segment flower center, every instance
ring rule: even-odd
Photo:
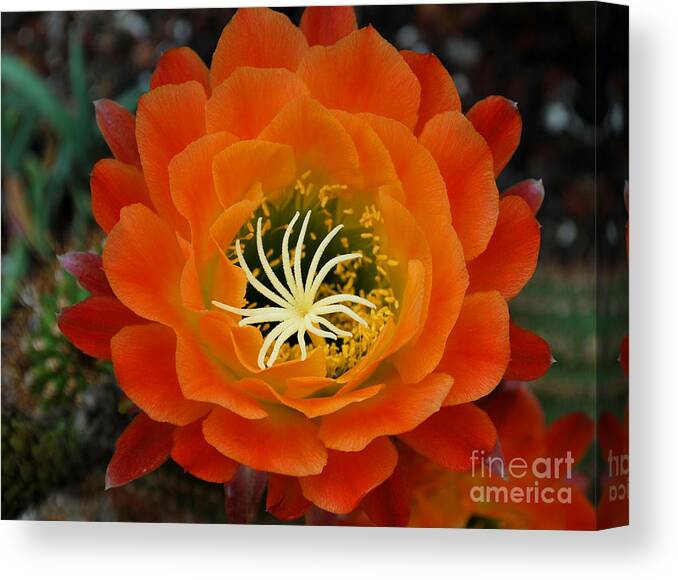
[[[387,259],[379,245],[379,235],[374,231],[382,218],[374,206],[366,206],[358,212],[351,202],[341,197],[344,186],[324,186],[314,193],[312,185],[301,178],[289,195],[281,195],[277,200],[265,201],[228,250],[227,255],[243,269],[248,281],[245,308],[214,302],[216,307],[241,316],[240,326],[255,325],[261,330],[264,340],[258,356],[258,366],[263,369],[277,362],[307,357],[307,337],[315,347],[322,347],[326,355],[328,376],[336,377],[357,364],[369,350],[389,320],[395,316],[398,306],[388,278],[388,269],[398,263]],[[292,248],[291,237],[299,228]]]

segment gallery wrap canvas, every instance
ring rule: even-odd
[[[594,530],[628,524],[628,7],[596,2],[524,3],[3,13],[2,26],[2,519],[350,526]]]

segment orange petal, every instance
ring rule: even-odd
[[[333,115],[337,118],[349,135],[355,145],[359,158],[361,182],[358,187],[362,190],[374,190],[386,185],[392,185],[399,189],[401,186],[388,150],[376,132],[364,118],[343,111],[333,110]]]
[[[533,333],[521,328],[511,321],[510,328],[511,358],[504,376],[505,380],[531,381],[543,376],[548,370],[553,361],[549,345],[544,339]]]
[[[238,467],[237,463],[222,455],[213,447],[205,441],[202,431],[202,425],[199,420],[184,427],[178,428],[174,431],[173,444],[171,454],[172,459],[184,469],[196,477],[212,483],[223,483],[232,479]]]
[[[459,317],[449,337],[443,358],[438,368],[442,372],[446,372],[454,377],[454,385],[445,401],[444,405],[455,405],[476,400],[492,391],[500,382],[509,361],[510,352],[509,339],[509,314],[506,302],[498,292],[480,292],[467,295]]]
[[[59,328],[69,341],[84,353],[90,356],[107,360],[111,359],[110,341],[125,325],[142,323],[144,321],[126,307],[116,298],[109,296],[92,296],[77,304],[66,308],[59,314],[58,321]]]
[[[109,159],[102,159],[95,164],[90,179],[92,211],[96,221],[107,234],[118,223],[121,209],[129,205],[140,203],[150,207],[151,204],[143,174],[138,167],[125,164],[117,160]]]
[[[311,503],[303,496],[299,482],[297,478],[269,473],[266,503],[266,510],[277,518],[286,521],[301,518]]]
[[[355,10],[352,6],[310,6],[305,8],[300,24],[300,28],[307,40],[309,46],[319,45],[330,46],[357,29]]]
[[[328,448],[344,451],[360,451],[376,438],[385,435],[394,435],[411,431],[439,410],[444,399],[452,385],[452,379],[448,375],[435,373],[429,376],[418,384],[404,384],[393,376],[380,393],[368,400],[350,405],[339,411],[322,418],[318,435]]]
[[[510,461],[513,457],[522,457],[528,460],[533,457],[544,453],[545,421],[543,411],[539,402],[535,395],[522,384],[516,386],[506,387],[496,390],[488,397],[482,400],[481,404],[492,420],[496,427],[505,458]]]
[[[467,113],[467,117],[473,124],[475,128],[483,137],[491,149],[494,162],[494,172],[495,176],[499,175],[517,149],[520,140],[522,129],[522,121],[516,103],[500,96],[489,96],[475,104]]]
[[[584,412],[574,412],[561,417],[547,427],[546,436],[546,447],[547,453],[550,457],[561,458],[568,457],[568,452],[573,457],[575,464],[581,460],[592,442],[594,431],[594,423]]]
[[[294,72],[308,47],[305,37],[299,29],[291,23],[284,14],[265,8],[240,8],[224,29],[214,53],[211,68],[211,83],[213,88],[217,87],[239,67],[247,66],[261,68],[286,68]]]
[[[148,208],[140,204],[124,207],[121,212],[120,221],[110,232],[103,253],[104,270],[117,297],[133,311],[145,318],[170,325],[183,323],[180,290],[180,281],[185,261],[175,234],[166,223]]]
[[[295,74],[284,68],[270,69],[243,67],[236,70],[221,84],[217,87],[207,103],[206,114],[207,131],[212,132],[226,130],[243,139],[254,139],[263,130],[284,106],[297,97],[308,94],[308,90]]]
[[[135,117],[127,109],[108,99],[101,99],[94,102],[96,119],[97,124],[112,153],[120,162],[137,166],[141,166],[135,133]]]
[[[471,468],[473,451],[489,453],[495,446],[497,435],[494,425],[486,413],[471,403],[467,404],[445,407],[414,430],[400,436],[402,440],[420,454],[432,461],[452,470],[466,470]]]
[[[444,183],[437,166],[430,153],[418,143],[412,134],[399,123],[383,118],[367,115],[365,117],[388,148],[405,193],[404,203],[420,225],[427,239],[431,251],[432,267],[432,280],[429,313],[419,335],[405,348],[394,359],[401,376],[409,382],[417,382],[435,369],[442,356],[448,335],[457,318],[468,283],[468,277],[461,244],[451,224],[449,203]]]
[[[313,423],[297,412],[278,407],[271,407],[267,409],[269,416],[263,419],[249,420],[221,408],[215,408],[203,423],[203,432],[207,441],[225,455],[254,469],[293,476],[302,476],[320,473],[327,462],[327,452],[316,436],[317,429]]]
[[[155,470],[163,464],[169,456],[172,446],[172,434],[174,430],[174,426],[153,421],[142,413],[136,416],[117,440],[115,452],[106,470],[105,486],[106,490],[124,485]]]
[[[366,387],[354,390],[348,393],[338,394],[326,397],[298,398],[287,396],[279,393],[269,385],[269,390],[275,398],[286,406],[301,412],[308,418],[312,418],[334,414],[338,411],[352,404],[358,404],[366,400],[374,397],[385,386],[381,384]],[[320,378],[316,381],[321,384],[325,379]]]
[[[490,290],[497,290],[508,300],[518,294],[531,277],[536,267],[540,245],[540,228],[530,208],[524,200],[515,195],[501,199],[499,215],[494,233],[485,251],[468,265],[470,280],[469,291]]]
[[[207,353],[194,338],[179,336],[177,341],[176,358],[176,368],[181,390],[185,397],[198,401],[202,401],[219,405],[247,419],[257,419],[266,417],[267,413],[260,403],[242,391],[237,384],[238,377],[223,366],[214,356]]]
[[[304,496],[320,508],[333,513],[348,513],[354,510],[366,494],[383,482],[394,472],[398,459],[397,450],[388,438],[384,437],[375,440],[361,451],[353,453],[334,451],[328,453],[327,464],[321,474],[301,478],[300,483]]]
[[[150,86],[151,90],[164,85],[172,85],[181,84],[188,81],[197,81],[202,85],[207,95],[210,94],[209,71],[200,57],[191,49],[187,47],[180,47],[171,49],[162,54],[157,67],[150,79]]]
[[[235,204],[242,201],[253,185],[260,182],[263,193],[274,192],[293,183],[296,170],[292,150],[289,146],[260,140],[242,141],[235,143],[216,156],[213,163],[213,171],[216,193],[223,207],[228,209]]]
[[[350,34],[331,47],[316,46],[309,50],[300,64],[297,73],[307,86],[313,96],[328,108],[339,109],[353,113],[368,112],[398,120],[413,129],[417,122],[421,90],[417,78],[397,50],[379,35],[375,29],[369,26]]]
[[[521,181],[501,193],[503,197],[514,195],[521,197],[525,200],[536,216],[543,202],[545,195],[544,185],[542,180],[530,179]]]
[[[428,122],[421,133],[420,142],[430,151],[437,163],[444,178],[451,207],[452,223],[461,241],[467,261],[479,255],[486,247],[496,224],[498,212],[498,192],[494,178],[492,154],[487,144],[463,115],[457,112],[450,112],[437,115]]]
[[[437,114],[449,111],[461,111],[461,102],[456,87],[450,75],[437,57],[432,54],[425,54],[404,50],[400,53],[418,79],[421,86],[421,101],[419,109],[418,120],[414,133],[418,136],[427,122]]]
[[[286,106],[260,134],[259,139],[290,145],[294,150],[298,173],[303,173],[307,170],[311,170],[315,181],[342,184],[355,181],[359,166],[358,152],[349,135],[336,118],[316,101],[306,97],[300,97]]]
[[[153,420],[185,426],[208,413],[210,406],[203,403],[187,400],[180,390],[175,368],[176,337],[172,330],[159,324],[125,326],[111,341],[111,350],[114,369],[117,380],[125,394]]]
[[[205,134],[205,108],[206,98],[204,88],[197,81],[191,81],[178,85],[164,85],[147,93],[139,99],[137,115],[136,133],[143,168],[151,199],[160,216],[175,227],[184,237],[188,239],[188,228],[185,218],[179,214],[172,201],[170,192],[168,166],[173,157],[182,151],[185,147]]]

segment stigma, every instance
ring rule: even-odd
[[[275,306],[243,309],[212,300],[213,305],[228,312],[242,316],[239,326],[275,323],[268,332],[259,351],[257,363],[260,369],[269,368],[275,363],[285,342],[296,334],[302,361],[307,358],[306,334],[337,341],[339,337],[350,338],[352,333],[339,328],[325,317],[332,314],[343,314],[364,327],[368,323],[345,304],[350,303],[373,309],[377,306],[370,301],[354,294],[340,293],[324,297],[316,301],[316,297],[326,277],[341,263],[362,258],[360,253],[339,254],[321,265],[324,253],[330,243],[343,227],[340,223],[328,233],[318,246],[307,271],[302,271],[301,259],[311,211],[306,212],[297,240],[293,260],[290,254],[289,245],[293,228],[301,215],[297,210],[285,231],[282,242],[282,261],[284,282],[275,274],[266,256],[262,238],[262,218],[257,219],[256,238],[257,253],[263,270],[272,288],[268,287],[253,274],[244,258],[239,239],[234,243],[238,261],[249,283]]]

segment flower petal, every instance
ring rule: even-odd
[[[148,208],[139,203],[122,209],[119,223],[110,231],[103,253],[104,270],[117,297],[127,306],[142,317],[170,325],[183,323],[180,290],[180,282],[185,260],[174,233],[167,224]]]
[[[213,171],[216,193],[223,207],[229,209],[235,204],[242,201],[250,190],[255,184],[260,183],[263,193],[275,193],[280,189],[293,183],[296,170],[292,148],[288,146],[261,140],[248,140],[235,143],[217,155],[213,163]]]
[[[297,519],[303,516],[310,503],[303,495],[298,479],[293,477],[285,476],[274,474],[270,474],[268,478],[268,485],[266,503],[266,510],[280,520],[287,521]]]
[[[162,465],[169,456],[172,446],[172,434],[174,430],[174,426],[164,423],[159,423],[150,419],[142,413],[136,416],[117,440],[115,452],[109,463],[106,473],[105,485],[106,489],[122,486],[153,471]]]
[[[544,185],[542,180],[530,179],[521,181],[502,192],[502,197],[514,195],[518,196],[524,199],[530,207],[535,215],[537,214],[543,202],[545,195]]]
[[[592,442],[594,431],[594,423],[584,412],[574,412],[561,417],[548,426],[546,433],[546,452],[550,457],[559,458],[564,458],[571,454],[576,464],[581,460]]]
[[[60,314],[58,320],[59,328],[69,341],[84,353],[93,357],[107,360],[111,359],[110,341],[125,325],[142,323],[144,321],[131,311],[116,298],[109,296],[92,296],[71,307],[65,308]]]
[[[411,432],[401,435],[400,438],[409,446],[428,459],[450,470],[465,470],[470,468],[472,464],[472,455],[474,451],[489,453],[496,443],[497,435],[494,425],[487,414],[472,403],[467,404],[445,407]]]
[[[197,81],[202,85],[207,95],[211,94],[210,93],[209,71],[202,59],[189,47],[181,47],[171,49],[163,53],[155,70],[150,80],[150,86],[151,90],[164,85],[175,85],[190,81]]]
[[[242,8],[237,11],[222,33],[213,56],[211,67],[211,83],[213,88],[217,87],[239,67],[247,66],[261,68],[286,68],[294,72],[308,47],[305,37],[299,29],[291,23],[284,14],[265,8]]]
[[[284,68],[268,69],[249,67],[242,67],[237,69],[222,83],[214,91],[213,96],[207,101],[206,115],[207,131],[212,132],[226,130],[243,139],[254,139],[264,129],[283,107],[296,98],[308,94],[308,90],[304,84],[295,74]]]
[[[450,112],[437,115],[426,124],[420,136],[420,141],[431,153],[438,164],[446,185],[452,216],[452,223],[461,241],[467,261],[476,257],[486,248],[496,224],[498,213],[498,192],[494,178],[492,154],[484,139],[479,135],[468,120],[459,112]]]
[[[237,384],[238,378],[234,373],[230,372],[212,356],[208,355],[194,338],[179,336],[177,341],[176,358],[176,364],[180,387],[184,396],[193,400],[202,401],[219,405],[245,418],[252,419],[264,418],[268,415],[262,405],[242,391]]]
[[[188,228],[185,218],[179,214],[172,201],[170,192],[168,166],[173,157],[182,151],[185,147],[205,134],[205,91],[201,84],[196,81],[190,81],[179,85],[165,85],[148,92],[140,98],[137,113],[136,133],[143,168],[151,199],[160,216],[181,233],[184,237],[188,239]]]
[[[202,425],[199,420],[183,427],[177,428],[174,432],[173,444],[171,454],[172,459],[188,472],[202,480],[214,483],[223,483],[231,480],[238,468],[238,464],[220,453],[205,441],[202,431]]]
[[[366,495],[362,503],[362,508],[373,523],[378,526],[385,527],[407,527],[410,517],[410,492],[406,475],[403,468],[401,459],[390,477],[380,485]]]
[[[438,368],[439,371],[449,373],[454,379],[454,384],[445,401],[444,405],[454,405],[471,402],[485,396],[497,386],[505,372],[510,357],[509,332],[509,314],[506,302],[498,292],[480,292],[467,295],[459,317],[449,337],[443,358]]]
[[[521,457],[528,460],[544,453],[545,421],[543,411],[539,402],[535,395],[521,383],[512,383],[510,387],[505,383],[501,388],[497,389],[488,397],[481,401],[482,407],[488,414],[496,427],[504,456],[508,462],[515,457]]]
[[[357,29],[355,10],[352,6],[307,6],[303,12],[300,24],[300,28],[307,40],[309,46],[321,45],[326,46],[332,45],[352,32]]]
[[[254,469],[293,476],[302,476],[320,473],[327,462],[327,452],[316,436],[317,429],[313,423],[297,412],[272,406],[267,409],[269,416],[262,419],[248,420],[222,408],[215,408],[203,423],[203,432],[207,441],[225,455]]]
[[[355,509],[366,494],[383,482],[394,472],[398,459],[397,449],[386,436],[375,440],[361,451],[353,453],[334,451],[328,453],[327,464],[321,474],[301,478],[300,483],[304,496],[320,508],[333,513],[349,513]]]
[[[57,257],[59,262],[63,268],[77,279],[79,284],[86,290],[95,295],[114,295],[104,272],[101,256],[90,252],[78,252],[72,251]]]
[[[508,301],[518,294],[534,273],[538,259],[540,244],[540,227],[527,203],[523,199],[516,196],[508,196],[500,201],[500,210],[495,231],[485,251],[468,265],[470,280],[469,292],[484,290],[498,290]]]
[[[186,399],[180,389],[175,368],[176,337],[172,330],[164,326],[153,324],[126,326],[111,340],[111,350],[114,369],[117,380],[125,394],[153,420],[167,422],[177,425],[186,425],[207,414],[210,408],[207,404]]]
[[[382,38],[374,28],[370,26],[351,33],[330,47],[316,46],[308,50],[296,73],[307,86],[312,96],[320,101],[326,107],[354,113],[368,112],[398,120],[413,129],[417,122],[421,90],[417,78],[395,48]]]
[[[405,194],[404,202],[420,226],[430,246],[432,265],[432,280],[428,314],[418,336],[406,347],[395,355],[394,361],[402,377],[409,382],[417,382],[435,369],[442,356],[447,338],[458,316],[468,283],[468,277],[461,243],[451,225],[449,203],[444,183],[435,161],[427,150],[419,144],[411,133],[400,124],[388,119],[365,115],[389,151]]]
[[[456,87],[450,75],[437,57],[433,54],[425,54],[404,50],[400,53],[417,77],[421,86],[421,100],[417,123],[414,132],[418,136],[427,122],[437,114],[449,111],[461,111],[461,102]]]
[[[500,96],[489,96],[475,104],[467,113],[467,117],[489,145],[493,155],[495,176],[499,175],[513,155],[519,144],[522,131],[522,121],[516,103]]]
[[[135,134],[135,116],[126,109],[113,101],[106,99],[101,99],[94,102],[96,122],[105,140],[114,156],[122,163],[133,165],[139,167],[141,164]]]
[[[143,174],[138,167],[125,164],[117,160],[109,159],[102,159],[95,164],[90,179],[92,211],[96,221],[107,234],[119,220],[120,212],[123,207],[137,203],[142,203],[151,208],[151,204]]]
[[[375,439],[381,436],[401,434],[412,430],[438,411],[452,384],[452,379],[448,375],[436,373],[430,375],[418,384],[406,384],[393,377],[379,393],[368,400],[353,404],[322,418],[318,435],[328,448],[344,451],[359,451],[363,449]]]
[[[307,97],[300,97],[287,105],[260,134],[259,139],[289,145],[293,148],[297,164],[297,170],[300,175],[307,170],[313,171],[315,181],[341,184],[356,181],[360,162],[357,151],[349,135],[338,120],[327,110],[317,102]]]
[[[529,381],[534,380],[544,375],[552,364],[553,359],[549,345],[544,339],[533,333],[522,328],[511,322],[510,327],[510,335],[511,355],[509,364],[504,377],[507,380]]]

